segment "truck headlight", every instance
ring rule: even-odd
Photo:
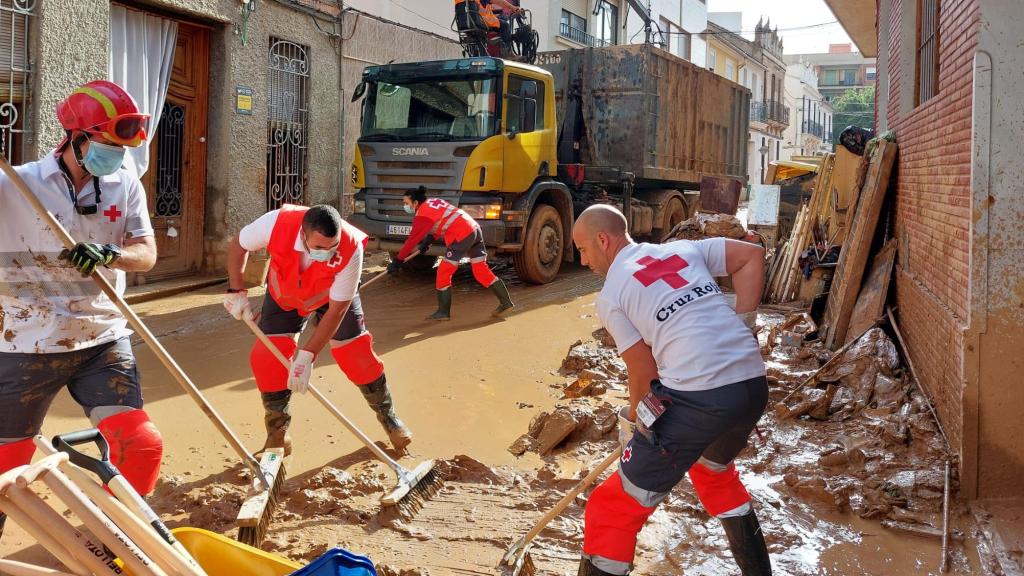
[[[365,200],[353,200],[353,213],[360,214],[365,214],[366,210],[366,205]]]
[[[501,218],[502,206],[499,202],[492,204],[473,204],[460,206],[468,215],[477,220],[496,220]]]

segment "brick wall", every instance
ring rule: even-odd
[[[916,15],[907,10],[916,10],[917,0],[880,0],[893,5],[889,26],[890,82],[888,120],[900,146],[896,178],[897,200],[897,233],[901,249],[897,278],[897,297],[902,328],[919,377],[935,403],[955,451],[961,448],[963,417],[962,394],[963,329],[967,326],[969,305],[969,255],[971,140],[972,57],[977,41],[978,0],[940,0],[939,43],[939,82],[936,97],[914,107],[916,38]]]

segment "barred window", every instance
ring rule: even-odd
[[[0,152],[14,164],[24,163],[24,147],[32,142],[30,117],[32,60],[30,53],[30,41],[31,19],[35,14],[36,0],[0,0]]]
[[[939,36],[939,0],[919,0],[918,23],[917,66],[917,94],[916,103],[921,104],[932,98],[938,91],[939,54],[938,50]]]
[[[268,99],[267,177],[266,184],[268,210],[279,208],[283,203],[306,204],[305,192],[308,181],[308,113],[310,66],[309,47],[271,37],[269,50]]]

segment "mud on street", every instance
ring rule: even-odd
[[[452,322],[431,325],[422,319],[435,308],[430,276],[408,273],[384,281],[363,294],[364,309],[393,387],[396,405],[416,437],[404,465],[435,457],[447,478],[446,486],[410,520],[380,515],[377,499],[391,486],[394,477],[312,399],[299,397],[293,404],[295,450],[289,461],[284,497],[263,548],[298,561],[310,561],[335,545],[370,556],[384,575],[494,574],[503,551],[616,445],[615,409],[627,402],[624,368],[599,328],[593,303],[601,279],[574,267],[547,286],[526,286],[504,273],[518,308],[502,322],[488,317],[494,299],[461,273],[456,279]],[[833,389],[799,392],[787,400],[786,410],[772,408],[830,356],[814,346],[765,346],[772,395],[768,410],[738,465],[761,517],[776,574],[938,574],[939,539],[922,533],[921,526],[940,526],[944,447],[930,416],[898,367],[886,364],[892,343],[882,336],[856,348],[832,373]],[[207,421],[143,345],[136,344],[148,410],[162,430],[166,447],[161,480],[151,502],[171,526],[195,526],[233,535],[233,521],[244,494],[245,471]],[[135,307],[251,450],[263,439],[262,410],[247,361],[253,336],[221,310],[222,285],[139,305]],[[734,570],[719,523],[706,515],[687,482],[681,483],[640,534],[636,574],[727,574]],[[539,536],[531,553],[541,574],[575,574],[581,544],[584,495]],[[384,443],[372,413],[330,359],[319,359],[315,384],[372,437]],[[953,506],[952,573],[980,573],[977,545],[966,510]],[[56,567],[48,553],[10,522],[0,546],[0,556]],[[77,405],[62,392],[50,412],[42,432],[47,435],[88,427]],[[784,314],[764,311],[760,319],[764,344],[771,327],[787,320]]]

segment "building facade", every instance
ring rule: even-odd
[[[899,243],[896,276],[896,294],[900,323],[921,385],[935,405],[952,450],[959,460],[961,494],[969,499],[1015,499],[1020,506],[1020,479],[1024,473],[1024,454],[1019,445],[1024,399],[1019,376],[1024,360],[1024,310],[1020,288],[1024,272],[1020,225],[1024,210],[1019,200],[1024,192],[1024,175],[1019,150],[1024,137],[1024,103],[1019,96],[1024,87],[1024,70],[1019,63],[1024,34],[1018,25],[1024,9],[1019,3],[994,0],[891,0],[846,2],[828,2],[863,54],[877,57],[876,131],[893,130],[899,146],[895,180],[896,208],[895,235]]]
[[[0,44],[8,48],[0,57],[0,107],[17,113],[0,127],[3,152],[16,163],[33,160],[53,149],[63,136],[53,109],[76,86],[94,79],[112,79],[130,87],[139,84],[141,71],[148,70],[150,86],[159,86],[162,101],[133,90],[145,111],[160,117],[151,127],[148,148],[135,158],[148,194],[160,257],[153,272],[133,277],[136,284],[223,269],[227,241],[247,222],[285,202],[345,204],[348,165],[358,128],[359,107],[348,102],[363,65],[460,54],[454,41],[325,0],[156,0],[113,3],[103,0],[4,2]]]
[[[644,22],[626,0],[522,0],[521,5],[532,12],[534,27],[540,32],[540,51],[555,51],[569,48],[596,47],[607,45],[644,43],[647,39]],[[702,65],[706,60],[706,43],[702,34],[707,26],[707,8],[705,0],[654,0],[649,3],[651,18],[651,41],[680,57]]]
[[[826,100],[818,89],[818,78],[813,65],[798,58],[787,64],[784,86],[785,102],[790,111],[791,122],[785,133],[780,159],[789,160],[796,156],[806,156],[821,155],[832,151],[832,120],[833,110],[831,104]]]
[[[828,53],[820,53],[802,54],[794,57],[798,60],[802,60],[814,66],[818,81],[818,90],[826,101],[832,102],[848,90],[874,86],[877,79],[877,66],[875,58],[869,58],[854,50],[851,44],[830,44]]]
[[[748,184],[764,183],[770,161],[779,160],[782,150],[783,134],[790,122],[790,112],[784,101],[783,94],[786,67],[783,61],[783,42],[776,30],[771,29],[770,24],[760,20],[755,27],[754,39],[750,40],[735,33],[741,30],[742,13],[709,13],[708,37],[708,68],[751,89],[750,126],[748,144]]]

